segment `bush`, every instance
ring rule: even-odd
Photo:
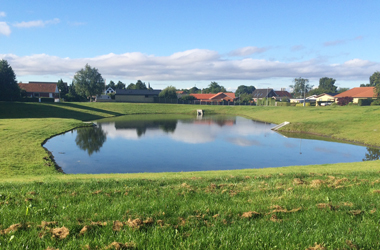
[[[370,105],[372,106],[376,105],[380,105],[380,99],[375,99],[377,100],[373,100]]]
[[[353,101],[353,98],[351,97],[345,96],[347,97],[341,97],[337,99],[337,104],[341,106],[344,106],[348,104]]]
[[[359,99],[358,104],[360,106],[367,106],[371,105],[371,104],[374,100],[370,98],[366,98],[368,99]]]

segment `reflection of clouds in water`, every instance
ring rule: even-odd
[[[211,125],[188,123],[179,121],[174,132],[169,134],[164,133],[162,130],[158,129],[147,128],[147,129],[143,136],[152,138],[164,135],[164,134],[174,140],[192,144],[214,142],[218,136],[241,136],[237,138],[228,139],[226,140],[237,145],[244,146],[259,145],[258,141],[251,140],[243,138],[243,137],[251,135],[260,135],[274,133],[270,130],[270,126],[263,126],[263,124],[254,122],[241,117],[236,117],[236,123],[232,126],[218,126],[215,124]],[[140,139],[137,133],[136,129],[116,129],[114,123],[102,123],[102,129],[107,132],[107,138],[123,138],[131,140],[136,140]]]
[[[140,139],[137,133],[137,129],[116,129],[114,123],[110,123],[106,124],[102,124],[102,129],[107,132],[107,138],[111,138],[113,139],[118,138],[122,138],[130,140],[136,140]],[[165,133],[161,130],[155,129],[148,129],[144,135],[146,137],[154,137],[163,135]]]
[[[223,129],[217,126],[207,126],[201,125],[197,126],[193,126],[193,124],[191,124],[181,123],[181,122],[177,124],[177,127],[174,133],[169,135],[173,140],[194,144],[201,143],[205,143],[214,141],[216,139],[217,135],[217,134]]]
[[[233,130],[235,134],[242,135],[242,136],[255,135],[261,135],[265,133],[267,134],[271,133],[275,133],[269,129],[272,127],[269,125],[265,125],[264,123],[260,123],[240,117],[237,117],[236,122],[236,126],[230,127],[229,130]]]
[[[252,145],[259,146],[262,144],[259,141],[250,139],[247,139],[243,137],[238,137],[234,138],[229,138],[226,140],[236,145],[245,147],[250,146],[254,146]]]

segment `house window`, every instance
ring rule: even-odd
[[[34,97],[39,97],[40,96],[39,93],[33,93]]]
[[[148,98],[150,96],[146,95],[145,94],[145,98]]]

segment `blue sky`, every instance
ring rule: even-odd
[[[101,1],[40,1],[0,0],[0,59],[6,59],[15,72],[18,81],[57,81],[61,78],[70,83],[75,73],[87,64],[96,67],[106,80],[121,81],[128,84],[139,79],[157,89],[172,85],[178,88],[205,87],[213,80],[232,91],[240,85],[253,85],[259,88],[288,88],[296,77],[308,78],[311,84],[317,86],[320,77],[333,77],[339,87],[355,87],[368,82],[369,76],[380,69],[380,55],[379,51],[380,37],[378,11],[380,7],[380,1],[285,1],[227,1],[223,0],[213,1],[202,0],[122,1],[113,0]]]

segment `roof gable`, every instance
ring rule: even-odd
[[[57,83],[43,83],[35,82],[31,82],[26,84],[24,83],[20,83],[18,84],[20,88],[20,89],[24,89],[26,92],[43,93],[58,93]]]
[[[273,90],[274,89],[256,89],[252,94],[253,98],[262,98],[274,96],[278,96],[277,95]]]
[[[337,95],[335,95],[335,98],[344,97],[363,98],[371,98],[376,97],[375,88],[376,87],[356,87],[341,93]]]
[[[291,94],[287,91],[279,91],[275,90],[274,92],[276,93],[278,97],[285,97],[292,98]]]

